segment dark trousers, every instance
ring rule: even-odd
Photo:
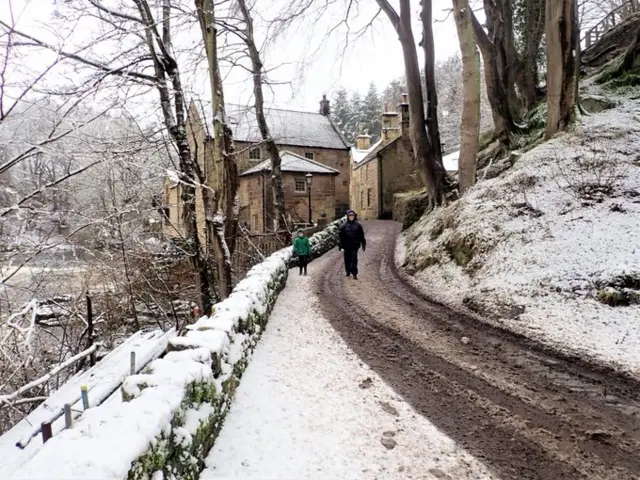
[[[307,266],[309,262],[309,256],[307,255],[298,255],[299,271],[301,275],[302,273],[307,274]]]
[[[348,275],[358,275],[358,248],[354,249],[345,249],[343,253],[344,253],[344,258],[345,270]]]

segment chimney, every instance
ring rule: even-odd
[[[364,133],[362,133],[356,137],[356,149],[361,150],[367,150],[370,148],[371,144],[371,137],[368,133],[368,130],[364,130]]]
[[[401,134],[401,128],[399,122],[399,114],[396,112],[384,112],[382,115],[382,135],[383,143],[387,143],[398,138]]]
[[[329,116],[331,112],[330,111],[330,102],[331,101],[327,100],[326,95],[322,95],[322,99],[320,102],[320,109],[319,113],[325,116]]]
[[[400,114],[400,121],[401,123],[400,128],[401,130],[400,135],[404,135],[409,133],[409,123],[410,119],[409,112],[409,105],[407,99],[407,94],[402,94],[402,101],[399,106]]]

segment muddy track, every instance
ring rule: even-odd
[[[335,258],[317,278],[316,289],[321,296],[324,312],[334,327],[359,356],[418,411],[489,467],[502,479],[640,479],[640,386],[629,379],[600,372],[547,351],[542,346],[473,320],[427,300],[403,283],[394,266],[394,241],[400,229],[394,222],[371,222],[365,224],[370,248],[360,258],[360,280],[345,279],[340,255],[334,251]]]

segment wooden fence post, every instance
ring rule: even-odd
[[[88,392],[88,388],[86,385],[82,385],[81,388],[81,394],[83,406],[83,409],[86,410],[90,408],[89,401]]]
[[[93,345],[94,339],[94,326],[93,322],[92,301],[90,296],[86,294],[87,312],[87,348],[89,348]],[[96,363],[96,356],[93,352],[90,356],[90,366],[93,367]]]
[[[51,422],[42,422],[41,427],[41,431],[42,435],[43,443],[46,443],[52,436],[52,429]]]
[[[64,405],[65,427],[68,429],[72,427],[73,421],[71,409],[71,405],[67,403],[67,404]]]
[[[130,358],[130,373],[131,375],[135,375],[136,373],[136,355],[135,351],[131,351]]]

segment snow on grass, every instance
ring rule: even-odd
[[[207,468],[200,475],[201,480],[248,479],[354,479],[365,480],[379,478],[398,479],[434,479],[446,474],[455,479],[491,479],[488,471],[407,404],[351,351],[322,315],[317,298],[311,295],[311,278],[292,275],[278,299],[265,332],[246,371],[219,437],[206,461]],[[398,444],[389,451],[381,442],[386,431]],[[311,276],[330,259],[325,258],[311,264],[309,271]],[[367,378],[372,379],[372,387],[364,389],[359,386]],[[395,408],[399,414],[388,413]]]
[[[481,182],[461,201],[424,217],[405,233],[406,252],[399,251],[399,263],[406,265],[412,281],[430,296],[454,307],[472,309],[484,320],[495,321],[518,332],[550,344],[568,353],[582,355],[640,375],[640,306],[637,302],[640,281],[640,102],[628,101],[595,116],[584,117],[574,133],[564,134],[525,153],[505,175],[492,180]],[[599,301],[612,292],[631,300],[631,306],[610,306]]]

